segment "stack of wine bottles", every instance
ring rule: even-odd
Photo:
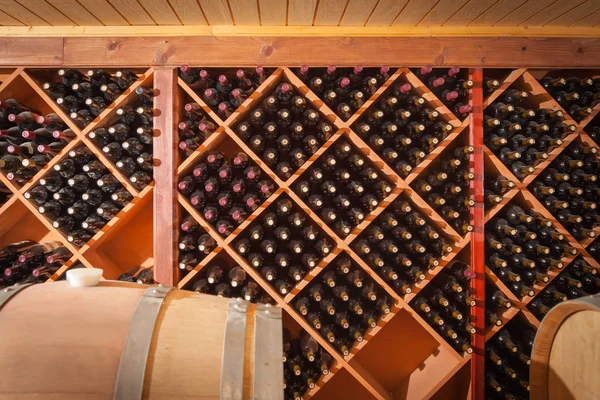
[[[504,323],[503,314],[514,307],[510,299],[505,294],[494,285],[490,283],[486,283],[486,304],[485,306],[486,320],[485,324],[487,329],[494,326],[501,327]]]
[[[56,114],[40,115],[24,106],[14,99],[0,100],[0,170],[4,172],[9,180],[18,185],[24,185],[59,152],[60,152],[75,135],[70,129],[66,129],[64,123]]]
[[[531,362],[530,358],[536,332],[519,320],[515,320],[501,330],[486,343],[486,388],[486,399],[511,399],[524,400],[529,399],[530,386],[529,381],[529,370]]]
[[[543,286],[550,280],[547,271],[551,270],[555,272],[564,268],[565,264],[562,260],[563,257],[572,257],[578,254],[577,249],[569,245],[563,235],[554,229],[551,220],[545,218],[534,210],[530,210],[526,213],[523,208],[513,203],[507,206],[497,215],[486,224],[487,264],[499,278],[518,298],[531,297],[535,296],[534,285]]]
[[[241,152],[236,154],[228,161],[226,155],[218,151],[212,151],[201,162],[193,167],[191,174],[185,176],[179,181],[178,186],[180,192],[189,199],[193,207],[198,210],[206,221],[215,227],[219,234],[226,237],[251,214],[260,206],[262,202],[271,196],[276,190],[274,183],[269,178],[246,154]]]
[[[564,301],[570,300],[585,296],[596,294],[600,292],[600,279],[598,276],[598,270],[585,262],[581,257],[574,261],[549,284],[533,301],[528,304],[528,307],[540,321],[542,320],[552,307]]]
[[[600,160],[595,147],[590,147],[583,143],[573,143],[550,164],[528,188],[570,233],[578,240],[582,240],[597,237],[597,232],[593,229],[600,224],[600,214],[598,208],[600,196],[600,187],[597,180],[600,175]]]
[[[283,336],[284,398],[287,400],[301,400],[306,391],[315,387],[321,376],[328,375],[332,361],[332,357],[305,331],[301,331],[298,338],[292,338],[289,330],[283,327]]]
[[[448,150],[438,158],[439,162],[429,168],[426,177],[416,180],[412,185],[427,202],[460,234],[464,235],[472,231],[470,211],[475,204],[470,195],[470,183],[474,178],[474,173],[470,171],[470,156],[474,150],[473,146],[455,147],[450,155]]]
[[[254,223],[241,233],[234,245],[239,254],[246,258],[251,266],[259,271],[263,278],[277,290],[282,296],[286,296],[296,284],[303,279],[307,272],[316,267],[324,257],[332,253],[334,244],[298,207],[294,205],[287,196],[281,196],[275,202],[271,209],[261,215],[259,222]]]
[[[199,104],[191,102],[184,105],[184,118],[178,123],[179,145],[180,153],[188,157],[217,129],[217,126]]]
[[[458,67],[453,67],[447,70],[442,68],[434,69],[430,66],[426,66],[419,69],[415,69],[414,73],[459,119],[464,120],[472,110],[472,106],[468,104],[469,100],[469,91],[474,85],[473,80],[467,79],[465,69],[462,70]]]
[[[248,276],[242,267],[238,265],[230,266],[230,262],[228,262],[223,259],[218,259],[212,261],[198,273],[199,278],[193,283],[192,290],[199,293],[212,294],[220,297],[235,298],[242,298],[253,303],[267,303],[272,304],[273,300],[261,287]]]
[[[452,247],[426,218],[422,212],[416,210],[406,201],[397,198],[358,238],[353,245],[358,255],[381,276],[399,295],[411,294],[413,285],[425,279],[428,271],[439,266],[441,257],[447,255],[453,251]]]
[[[9,244],[0,249],[0,289],[9,286],[20,283],[33,283],[44,282],[50,278],[62,265],[72,257],[72,253],[58,241],[54,241],[39,243],[28,240]]]
[[[91,69],[84,73],[75,69],[59,69],[58,74],[60,81],[43,83],[42,87],[47,94],[66,112],[79,128],[83,129],[99,115],[139,78],[134,72],[128,70],[118,71],[113,75],[109,72],[101,69]]]
[[[2,184],[0,182],[0,208],[12,195],[12,194],[11,190]]]
[[[320,276],[321,283],[312,283],[300,293],[294,301],[294,307],[309,323],[316,330],[344,356],[348,356],[354,343],[361,342],[368,329],[377,327],[379,319],[390,313],[394,303],[385,293],[370,277],[366,276],[362,269],[354,265],[346,255],[338,257]]]
[[[534,109],[525,107],[534,100],[527,100],[530,96],[528,92],[513,87],[507,90],[492,104],[484,110],[484,141],[487,146],[511,171],[518,179],[522,180],[535,171],[535,166],[548,158],[551,151],[562,144],[563,139],[577,130],[576,125],[563,122],[565,115],[562,111],[549,108]]]
[[[180,224],[179,245],[178,243],[179,253],[179,267],[184,275],[195,268],[204,257],[212,252],[217,246],[216,241],[200,227],[198,223],[190,214],[185,215]]]
[[[414,90],[410,84],[399,82],[379,98],[373,107],[372,105],[353,126],[353,130],[392,168],[401,176],[405,177],[411,172],[413,168],[422,162],[426,155],[432,152],[449,133],[454,128]]]
[[[108,159],[125,175],[136,189],[140,190],[153,181],[153,154],[152,150],[153,136],[153,104],[154,90],[150,88],[138,87],[135,92],[137,96],[133,104],[123,106],[117,109],[116,113],[119,118],[118,122],[106,128],[98,128],[89,133],[89,137],[101,150]]]
[[[121,274],[118,278],[118,280],[128,282],[134,282],[140,284],[154,284],[154,272],[152,267],[146,268],[139,266],[134,266]]]
[[[344,121],[348,120],[391,76],[391,72],[389,66],[383,66],[378,69],[372,68],[366,69],[359,65],[352,68],[337,68],[333,64],[325,68],[311,68],[307,65],[303,65],[296,72],[297,76],[335,112]]]
[[[484,192],[485,204],[488,208],[490,208],[497,204],[502,202],[503,196],[509,191],[516,187],[516,183],[507,178],[503,176],[495,176],[491,174],[486,174],[484,181],[485,188]]]
[[[415,310],[451,345],[455,348],[457,352],[469,354],[473,353],[473,349],[470,344],[472,335],[476,333],[476,328],[470,323],[470,308],[476,305],[475,300],[470,295],[470,281],[475,275],[468,264],[457,261],[444,268],[419,294],[414,301]]]
[[[540,83],[544,88],[568,113],[575,121],[579,122],[592,113],[593,107],[597,104],[600,99],[600,79],[596,78],[571,76],[566,78],[561,76],[547,76],[540,79]]]
[[[266,79],[270,75],[271,71],[259,66],[252,71],[239,69],[233,74],[228,71],[217,76],[205,69],[194,68],[184,65],[180,67],[179,76],[188,86],[201,95],[202,99],[222,120],[226,120]]]
[[[350,234],[353,228],[363,222],[368,214],[377,208],[380,202],[392,193],[392,186],[381,172],[371,166],[367,159],[357,152],[355,148],[345,139],[340,139],[303,174],[298,182],[294,184],[294,190],[325,223],[331,226],[336,233],[343,238]]]
[[[66,158],[54,165],[53,170],[39,180],[38,184],[29,191],[24,194],[25,198],[31,201],[38,206],[38,211],[51,221],[54,227],[58,229],[66,236],[68,241],[79,247],[83,246],[97,232],[121,210],[133,197],[91,152],[86,146],[80,146],[71,150]]]
[[[284,181],[291,177],[293,173],[309,159],[333,134],[335,130],[334,126],[323,119],[319,113],[311,107],[303,96],[298,95],[291,84],[284,82],[277,86],[275,93],[265,98],[261,106],[251,111],[246,119],[235,127],[236,134]]]

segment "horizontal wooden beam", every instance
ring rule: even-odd
[[[600,27],[568,27],[554,26],[550,27],[506,26],[448,26],[426,27],[404,26],[385,27],[345,26],[1,26],[0,31],[0,37],[138,37],[175,36],[259,36],[263,37],[280,36],[305,36],[309,37],[326,36],[357,37],[427,37],[431,36],[446,37],[562,37],[576,38],[591,37],[596,38],[600,37]]]
[[[207,36],[203,37],[108,37],[27,38],[0,38],[0,66],[50,66],[54,65],[92,67],[114,67],[177,66],[184,64],[203,66],[296,66],[306,63],[313,65],[324,65],[334,63],[340,66],[361,64],[367,66],[387,65],[408,67],[421,65],[497,68],[597,68],[600,64],[600,39],[585,38],[467,37],[312,37]]]

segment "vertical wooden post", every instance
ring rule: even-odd
[[[472,91],[471,104],[473,109],[470,115],[470,125],[469,144],[474,146],[474,152],[472,169],[475,175],[471,188],[474,196],[475,204],[472,214],[472,223],[474,227],[471,242],[471,265],[477,276],[471,282],[471,290],[478,304],[471,309],[471,317],[477,330],[473,343],[474,351],[471,364],[471,382],[472,388],[471,392],[473,400],[484,400],[484,392],[485,336],[485,269],[484,246],[484,165],[483,142],[483,73],[482,68],[472,69],[470,74],[475,86]]]
[[[176,148],[175,131],[177,104],[177,74],[174,68],[157,68],[154,73],[154,88],[155,92],[154,107],[155,111],[154,124],[154,138],[153,147],[155,164],[154,171],[154,178],[155,182],[153,207],[154,213],[154,259],[155,263],[154,272],[156,282],[169,286],[176,286],[177,238],[177,210],[176,171],[178,163],[178,152]]]

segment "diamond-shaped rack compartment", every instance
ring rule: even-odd
[[[356,264],[347,255],[342,253],[314,280],[294,298],[293,305],[297,312],[304,317],[309,324],[343,356],[348,360],[355,356],[365,344],[365,338],[374,336],[391,317],[392,312],[395,312],[395,299],[390,296]]]
[[[526,306],[540,322],[550,310],[554,306],[566,301],[589,295],[594,295],[600,292],[600,279],[598,276],[599,269],[597,264],[593,265],[589,264],[583,257],[579,257],[566,268],[541,292],[539,296]]]
[[[281,195],[259,217],[237,236],[232,244],[233,248],[247,261],[249,265],[257,270],[268,283],[272,285],[279,294],[287,299],[303,288],[340,250],[335,248],[335,242],[324,232],[286,195]]]
[[[244,104],[238,115],[234,115],[229,125],[237,136],[237,140],[245,144],[283,181],[290,183],[316,158],[323,152],[319,149],[336,134],[342,122],[319,100],[286,68],[276,72],[254,95],[249,104]],[[277,94],[281,88],[284,94]]]
[[[600,111],[597,106],[597,101],[600,95],[600,87],[597,79],[600,75],[597,70],[589,70],[581,69],[579,70],[531,70],[527,72],[539,81],[540,86],[546,91],[546,95],[552,97],[579,125],[584,126]]]
[[[0,212],[2,216],[2,224],[0,224],[0,247],[17,242],[30,240],[39,243],[54,241],[58,241],[64,244],[65,240],[56,231],[43,224],[40,219],[35,216],[18,195],[14,195],[5,203],[0,208]],[[33,276],[29,277],[20,275],[17,280],[13,279],[17,276],[11,276],[3,274],[0,277],[0,287],[8,286],[27,278],[40,282],[55,280],[67,269],[76,262],[76,256],[72,255],[70,258],[48,265],[51,269],[50,277],[46,272],[36,277]],[[59,267],[55,272],[54,267]]]
[[[69,148],[76,134],[67,129],[60,116],[56,115],[53,109],[44,99],[40,89],[32,86],[23,72],[15,71],[1,87],[0,96],[0,141],[3,145],[2,151],[3,155],[0,159],[0,170],[10,181],[9,186],[20,188],[36,178],[40,170],[65,148]],[[56,130],[63,132],[63,138],[54,138],[52,133]],[[7,141],[3,140],[5,136]]]
[[[598,146],[600,146],[600,117],[596,116],[584,127],[585,133],[590,139],[592,141]]]
[[[153,243],[153,185],[149,185],[124,206],[122,210],[103,227],[86,245],[81,248],[80,252],[93,266],[104,269],[103,276],[107,279],[116,279],[123,273],[135,267],[154,268]],[[125,240],[135,236],[135,241]]]
[[[182,163],[196,152],[201,152],[208,142],[207,139],[218,131],[220,119],[215,114],[200,98],[200,97],[181,81],[178,89],[180,102],[178,112],[178,125],[177,136],[179,152],[179,162]]]
[[[97,69],[83,68],[81,69],[28,69],[27,73],[44,92],[72,121],[79,129],[84,130],[92,121],[96,122],[101,119],[106,110],[113,108],[123,95],[129,94],[140,77],[144,77],[145,69]]]
[[[153,121],[154,114],[153,103],[154,92],[153,85],[153,74],[150,72],[132,86],[132,90],[116,101],[113,107],[109,108],[106,113],[102,115],[100,120],[88,125],[83,133],[86,137],[86,143],[94,147],[94,151],[102,160],[110,165],[112,171],[126,186],[133,194],[137,194],[153,181]]]
[[[212,294],[222,297],[235,298],[240,297],[254,303],[267,303],[274,304],[274,300],[246,273],[244,267],[239,265],[225,252],[220,252],[203,266],[201,270],[181,288],[202,293]]]
[[[469,103],[469,91],[474,85],[473,81],[469,79],[469,73],[468,69],[453,67],[448,69],[444,68],[432,68],[428,66],[424,67],[412,69],[412,73],[455,115],[461,120],[466,119],[471,110]]]
[[[78,247],[82,247],[109,223],[134,198],[104,166],[86,146],[79,142],[67,153],[62,153],[59,159],[52,168],[46,168],[42,170],[42,176],[27,189],[23,196],[31,202],[31,207],[44,216],[54,228],[59,230],[66,237],[69,242]]]
[[[283,311],[282,316],[283,333],[284,355],[283,360],[285,399],[294,399],[298,398],[307,399],[315,396],[322,386],[330,380],[340,369],[340,365],[334,361],[330,354],[304,331],[298,324],[287,312]],[[304,344],[310,351],[302,351]],[[290,347],[285,348],[286,344]]]
[[[485,325],[485,337],[489,337],[499,330],[519,312],[519,307],[521,304],[518,298],[488,269],[486,276],[486,295],[485,312],[486,316]]]
[[[206,104],[215,114],[215,120],[221,124],[231,116],[247,98],[251,96],[270,76],[274,72],[273,68],[258,67],[254,68],[201,68],[191,67],[186,65],[179,69],[179,80],[181,86],[185,86]]]
[[[371,99],[393,74],[395,70],[385,66],[377,68],[365,68],[358,66],[347,68],[338,68],[332,65],[320,68],[312,68],[306,65],[299,68],[294,68],[293,71],[300,80],[332,110],[344,121],[349,120],[357,111],[361,109],[364,103]]]
[[[0,183],[0,208],[9,201],[13,194],[11,190],[5,185],[1,182]]]
[[[393,186],[394,178],[387,175],[358,148],[354,145],[352,140],[343,135],[294,182],[292,189],[295,193],[322,221],[330,226],[338,237],[346,238],[350,235],[355,235],[366,225],[366,221],[372,220],[370,214],[378,212],[378,206],[387,204],[390,197],[395,195]],[[343,186],[349,195],[340,195]]]
[[[430,207],[436,210],[454,229],[458,233],[463,236],[474,230],[471,224],[471,209],[474,205],[474,201],[471,195],[470,185],[475,176],[469,167],[470,157],[474,150],[473,146],[469,146],[467,136],[462,134],[441,152],[439,156],[420,173],[416,180],[411,182],[411,187],[417,191]]]
[[[600,239],[596,238],[586,249],[591,256],[597,261],[600,261]]]
[[[593,141],[585,142],[579,138],[569,144],[563,152],[543,171],[539,174],[535,181],[529,184],[528,188],[546,208],[583,246],[587,246],[600,232],[600,215],[598,214],[599,198],[600,193],[597,189],[597,182],[599,177],[594,174],[600,164],[600,155]]]
[[[213,134],[202,149],[198,150],[178,168],[178,186],[181,201],[187,203],[186,208],[196,219],[208,222],[208,231],[224,238],[232,234],[236,235],[272,201],[278,190],[272,178],[253,161],[238,145],[227,132],[221,129]]]
[[[525,184],[531,182],[564,148],[569,143],[577,137],[577,126],[564,112],[560,107],[543,89],[531,75],[526,72],[519,77],[515,82],[484,110],[485,117],[484,126],[484,140],[488,149],[499,158],[518,179]],[[516,102],[520,103],[518,107],[506,104]]]
[[[466,359],[460,356],[423,321],[417,316],[415,312],[407,308],[400,308],[380,331],[368,341],[364,347],[357,353],[351,362],[356,362],[379,382],[387,392],[403,398],[428,398],[434,394],[438,387],[431,385],[431,382],[444,382]],[[385,354],[388,359],[403,359],[402,368],[390,368],[373,354]]]
[[[447,230],[441,230],[440,225],[451,229],[439,216],[435,217],[431,209],[426,214],[421,207],[426,207],[422,199],[418,200],[421,204],[415,202],[415,193],[409,190],[404,192],[375,219],[371,225],[358,236],[351,246],[355,253],[360,259],[360,263],[364,264],[381,276],[394,291],[408,302],[421,289],[462,249],[469,239],[463,240],[456,234],[449,236]],[[383,271],[384,266],[392,270],[397,274],[395,279]],[[420,253],[422,257],[418,259],[408,256],[414,252]],[[412,197],[409,192],[413,193]]]
[[[456,258],[431,279],[433,280],[411,300],[411,305],[421,316],[431,326],[460,354],[472,354],[471,337],[476,331],[470,320],[471,307],[475,305],[475,301],[470,292],[470,278],[474,273],[469,265],[469,251],[462,251]]]
[[[499,377],[508,375],[507,380],[516,371],[522,371],[510,386],[505,380],[498,382],[493,377],[485,381],[490,383],[485,388],[486,398],[493,398],[495,391],[509,394],[517,398],[529,398],[529,384],[528,380],[531,352],[537,326],[534,321],[530,321],[531,315],[528,311],[522,311],[496,333],[486,339],[486,371],[494,371]]]
[[[466,125],[453,129],[461,124],[430,91],[420,83],[409,70],[399,69],[396,80],[390,80],[390,85],[376,100],[349,122],[354,132],[388,165],[399,175],[411,181],[422,169],[421,165],[426,165],[439,154],[439,148],[453,140]],[[425,124],[420,122],[423,120],[430,121]]]
[[[564,268],[573,260],[578,253],[577,243],[570,242],[570,237],[549,213],[539,211],[543,208],[529,192],[521,191],[501,210],[491,219],[486,224],[486,264],[488,268],[486,272],[502,291],[507,294],[511,292],[520,303],[527,304]],[[529,231],[527,224],[542,224],[546,228],[538,231],[539,235]],[[526,217],[520,216],[521,210],[532,218],[530,222],[520,221]],[[549,270],[544,274],[536,274],[535,266]],[[505,238],[505,234],[511,235],[513,240]],[[543,260],[547,265],[536,265]],[[538,253],[547,255],[539,258]]]

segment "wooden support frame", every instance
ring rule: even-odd
[[[158,111],[154,121],[156,131],[154,155],[158,162],[155,170],[156,184],[136,194],[136,201],[140,208],[154,195],[154,249],[156,280],[167,285],[185,285],[193,276],[180,282],[171,267],[176,264],[177,213],[180,204],[189,211],[194,209],[177,193],[174,184],[183,168],[179,164],[174,134],[180,104],[173,103],[181,84],[173,67],[183,63],[211,66],[246,66],[259,64],[285,66],[297,65],[305,62],[318,65],[330,62],[333,53],[339,65],[361,63],[365,66],[386,63],[406,66],[432,64],[437,66],[454,65],[481,67],[497,67],[591,68],[600,65],[600,39],[518,38],[412,38],[330,37],[322,38],[300,37],[216,37],[131,37],[105,38],[101,37],[37,38],[0,38],[0,66],[64,66],[157,66],[147,74],[153,74],[156,92],[155,107]],[[483,161],[497,168],[498,172],[510,177],[512,173],[482,144],[481,111],[519,78],[534,83],[534,78],[523,68],[512,72],[498,91],[483,101],[481,93],[475,93],[472,100],[476,112],[469,123],[470,141],[476,148],[473,167],[477,177],[473,188],[477,204],[481,204]],[[482,246],[483,224],[516,196],[522,196],[536,207],[542,206],[526,189],[530,179],[505,195],[502,203],[484,213],[479,206],[474,213],[476,232],[460,241],[463,246],[469,245],[472,252],[472,266],[479,275],[473,286],[479,299],[483,302],[484,276],[494,278],[493,272],[484,268]],[[473,383],[472,399],[483,400],[483,361],[484,341],[492,337],[497,330],[485,332],[481,328],[475,339],[476,355],[456,360],[458,364],[424,396],[429,398],[467,363],[471,367]],[[337,357],[332,371],[345,370],[376,398],[389,398],[389,394],[369,372],[364,370],[353,353],[351,358]],[[408,313],[416,317],[421,325],[428,326],[414,311],[409,304],[415,295],[402,298],[389,289],[375,272],[362,266],[396,300],[398,308],[370,334],[376,334],[400,313]],[[88,245],[74,252],[74,257],[56,276],[61,276],[77,259],[90,268],[96,258],[104,256],[96,249],[112,234],[103,232]],[[289,302],[327,265],[322,263],[295,291],[277,302],[303,327],[309,326],[296,314]],[[231,249],[232,237],[219,241],[219,247],[193,271],[198,272],[222,251],[241,264],[245,261]],[[336,121],[340,131],[335,135],[346,135],[359,143],[370,158],[387,167],[350,128],[351,120],[344,123]],[[36,212],[23,197],[25,186],[4,207]],[[515,303],[525,308],[508,315],[506,321],[522,313],[533,327],[540,323],[525,307],[528,302],[514,298]],[[417,174],[404,180],[391,171],[391,175],[400,189],[392,195],[394,199],[404,191],[410,192],[410,184]],[[354,232],[327,261],[342,251],[349,251],[356,263],[361,262],[348,245],[358,235]],[[270,204],[282,193],[294,194],[288,189],[293,180],[286,182],[277,182],[281,188],[266,204]],[[219,134],[227,135],[235,142],[236,136],[227,125],[232,121],[220,121]],[[128,212],[135,204],[122,212],[112,224],[122,226],[133,214]],[[589,243],[577,245],[586,260],[595,267],[600,267],[584,249]],[[484,324],[483,308],[477,307],[473,310],[479,324]],[[471,72],[476,83],[481,83],[481,69]],[[288,68],[281,68],[280,74],[297,80]],[[88,144],[86,128],[78,140]],[[21,69],[17,74],[27,81],[28,74]],[[569,142],[577,136],[589,142],[586,133],[578,133]],[[457,128],[465,128],[467,123],[456,120]],[[426,332],[443,341],[432,328]],[[308,397],[318,394],[319,386],[308,393]],[[573,243],[577,243],[564,228],[560,227]],[[499,282],[498,287],[509,294],[508,289]],[[333,374],[320,382],[324,384],[333,378]],[[252,216],[257,217],[266,206]],[[367,340],[357,351],[369,344]],[[116,266],[104,259],[116,271]],[[364,229],[372,219],[359,228]],[[256,281],[263,279],[256,273]],[[404,72],[398,71],[395,79]],[[552,156],[559,154],[566,145]],[[450,353],[452,348],[443,348]]]

